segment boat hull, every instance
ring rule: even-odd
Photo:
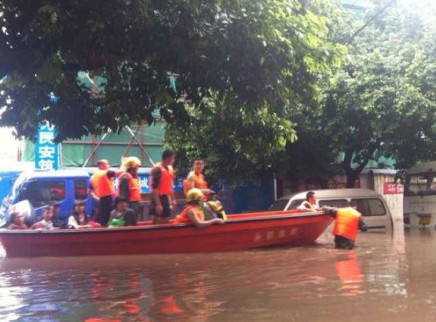
[[[129,254],[186,253],[228,251],[243,250],[271,246],[288,245],[295,246],[314,242],[333,220],[325,214],[300,214],[292,212],[280,212],[255,214],[231,215],[225,224],[211,226],[202,230],[191,225],[181,224],[153,225],[145,223],[141,226],[131,227],[44,231],[5,231],[0,232],[1,241],[8,257],[66,256],[116,255]]]

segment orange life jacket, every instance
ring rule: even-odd
[[[173,222],[174,223],[178,224],[181,223],[190,223],[191,221],[188,216],[188,212],[191,210],[194,211],[195,216],[200,220],[202,221],[204,220],[204,216],[202,211],[198,208],[198,206],[193,205],[189,205],[185,207],[180,214],[176,216]]]
[[[161,173],[159,184],[156,190],[157,191],[159,195],[168,195],[172,194],[173,190],[173,181],[175,172],[172,166],[168,166],[167,168],[162,165],[162,163],[159,163],[155,165],[155,167],[160,169]],[[153,178],[151,174],[150,177],[150,184],[151,190],[155,190],[153,188]]]
[[[359,220],[361,215],[358,211],[350,207],[347,208],[338,208],[336,212],[336,218],[334,227],[332,232],[334,236],[335,235],[341,236],[354,241],[356,240],[357,233]]]
[[[120,179],[124,178],[122,177],[127,177],[129,186],[129,196],[128,201],[130,202],[134,202],[141,201],[142,199],[140,188],[140,184],[139,179],[138,177],[133,177],[129,172],[125,172],[120,175]]]
[[[208,185],[202,173],[198,174],[194,172],[196,171],[191,171],[188,176],[183,182],[183,191],[186,196],[187,192],[191,189],[190,182],[191,178],[193,178],[194,182],[194,187],[200,189],[208,189]]]
[[[114,193],[113,182],[111,179],[107,177],[107,171],[105,170],[98,170],[91,176],[90,181],[92,188],[97,196],[100,198],[115,194]]]

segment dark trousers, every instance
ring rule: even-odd
[[[340,249],[353,249],[355,246],[354,241],[344,237],[336,235],[334,240],[335,242],[335,248]]]
[[[113,208],[113,199],[111,195],[100,198],[100,199],[98,203],[98,211],[97,220],[102,226],[106,226],[110,217],[110,214]]]
[[[140,202],[136,201],[132,201],[128,202],[129,207],[133,212],[132,216],[131,214],[132,219],[131,220],[131,224],[129,225],[136,225],[138,218],[138,217],[140,210]]]

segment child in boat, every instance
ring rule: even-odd
[[[108,227],[131,226],[137,225],[136,215],[132,209],[128,208],[128,203],[126,199],[118,196],[115,200],[115,207],[112,211],[108,223]]]
[[[88,221],[85,211],[85,202],[83,201],[76,201],[73,207],[73,210],[71,215],[69,216],[68,221],[67,227],[70,228],[76,229],[81,228],[85,228],[102,227],[97,223],[92,221]]]
[[[7,228],[7,229],[16,230],[21,229],[19,230],[25,229],[29,229],[27,225],[25,224],[24,220],[24,216],[22,213],[18,212],[13,212],[10,217],[11,223]]]
[[[45,208],[44,208],[41,220],[32,225],[31,229],[51,230],[55,228],[53,224],[52,219],[54,213],[53,210],[53,206],[49,206]]]
[[[205,197],[203,193],[200,189],[194,188],[189,190],[186,197],[186,201],[187,205],[183,210],[172,222],[176,224],[183,223],[193,223],[196,227],[200,228],[204,228],[210,226],[214,224],[223,224],[224,220],[217,218],[209,220],[204,220],[204,215],[202,209],[200,209],[201,202]]]

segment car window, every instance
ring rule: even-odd
[[[287,204],[289,201],[289,199],[281,199],[274,202],[269,209],[269,210],[274,211],[280,211],[285,210],[285,208]]]
[[[37,181],[29,182],[25,187],[24,191],[22,191],[19,200],[28,200],[35,207],[39,207],[47,205],[53,201],[57,202],[65,198],[65,182],[62,180],[49,180],[45,181]]]
[[[306,199],[295,199],[297,200],[293,200],[290,205],[289,208],[289,210],[293,210],[299,208],[297,207],[301,205],[300,204]]]
[[[356,203],[357,209],[362,215],[363,216],[367,217],[368,216],[382,216],[386,214],[386,210],[381,200],[374,198],[368,199],[370,198],[366,199],[353,199],[352,202]]]
[[[87,183],[85,179],[76,179],[78,180],[74,180],[74,195],[76,200],[83,200],[87,198]]]
[[[371,214],[369,207],[368,199],[352,199],[352,203],[354,203],[355,204],[357,209],[362,215],[363,216],[370,216]]]
[[[386,210],[381,200],[377,199],[368,199],[370,214],[373,216],[381,216],[386,214]]]
[[[327,206],[340,208],[347,207],[348,205],[348,201],[345,199],[334,199],[330,200],[319,200],[319,207],[322,207]]]

